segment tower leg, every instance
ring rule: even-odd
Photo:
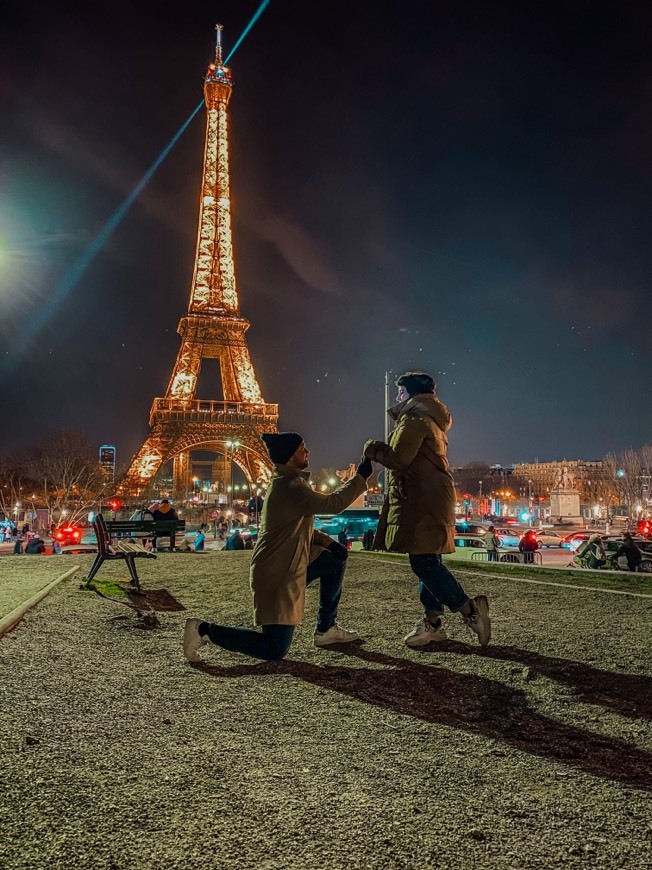
[[[175,501],[186,500],[189,488],[190,466],[190,451],[185,451],[176,455],[173,460],[173,497]]]

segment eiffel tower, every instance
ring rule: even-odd
[[[194,449],[213,450],[240,466],[250,483],[268,481],[272,467],[259,435],[265,431],[277,431],[278,405],[264,402],[244,336],[250,322],[241,317],[235,275],[231,233],[228,133],[228,106],[232,91],[231,71],[222,61],[221,25],[216,25],[217,39],[214,62],[209,64],[204,83],[207,119],[197,246],[188,312],[179,322],[181,345],[165,397],[154,399],[150,414],[150,434],[134,457],[121,488],[122,493],[139,495],[166,461],[173,459],[174,497],[179,500],[187,497],[190,471],[190,451]],[[203,359],[218,359],[224,401],[196,399],[196,390]]]

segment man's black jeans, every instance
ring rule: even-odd
[[[287,653],[290,647],[295,627],[291,625],[262,625],[262,633],[254,629],[238,628],[202,622],[199,627],[201,635],[207,635],[212,643],[226,649],[269,661],[280,661]],[[320,633],[326,631],[334,624],[341,595],[343,578],[346,562],[338,559],[330,552],[324,551],[309,565],[306,578],[306,586],[318,578],[320,581],[317,629]]]

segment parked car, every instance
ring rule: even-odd
[[[484,540],[481,536],[475,535],[456,535],[454,539],[456,550],[459,549],[469,548],[486,550],[486,545]]]
[[[536,537],[540,547],[561,547],[563,539],[562,536],[554,532],[547,530],[536,530]]]
[[[603,567],[609,570],[628,570],[628,564],[625,556],[618,556],[616,555],[623,542],[622,535],[601,536],[607,559],[607,564]],[[633,539],[642,554],[642,560],[639,566],[639,571],[646,573],[652,573],[652,541],[642,536],[633,536]],[[585,559],[576,554],[573,558],[573,563],[578,567],[586,568],[588,565]]]
[[[580,544],[589,539],[593,532],[579,531],[568,534],[563,540],[560,547],[574,551],[580,546]]]
[[[56,528],[54,532],[54,538],[61,546],[81,543],[82,535],[82,528],[77,525],[71,524]]]
[[[506,516],[501,516],[496,519],[494,523],[495,525],[499,524],[505,526],[516,526],[520,525],[520,521],[516,517]]]
[[[499,539],[501,547],[512,548],[517,548],[521,539],[522,535],[518,530],[510,528],[500,528],[496,527],[496,533]]]
[[[462,535],[477,535],[475,536],[485,535],[487,530],[484,526],[464,520],[456,519],[455,522],[455,533]]]
[[[636,534],[638,535],[652,537],[652,520],[648,519],[642,519],[637,522],[636,527]]]

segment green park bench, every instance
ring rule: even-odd
[[[92,523],[97,542],[97,554],[88,576],[88,582],[96,575],[104,561],[112,561],[121,560],[126,562],[133,585],[139,589],[139,580],[135,563],[135,558],[158,558],[155,554],[133,539],[140,537],[175,536],[177,532],[185,530],[185,521],[180,520],[150,521],[143,520],[131,521],[114,520],[107,523],[101,513],[95,516]]]
[[[110,520],[105,523],[112,538],[150,538],[155,539],[159,537],[168,538],[173,541],[178,533],[185,533],[185,520],[167,520],[141,519],[139,520]]]

